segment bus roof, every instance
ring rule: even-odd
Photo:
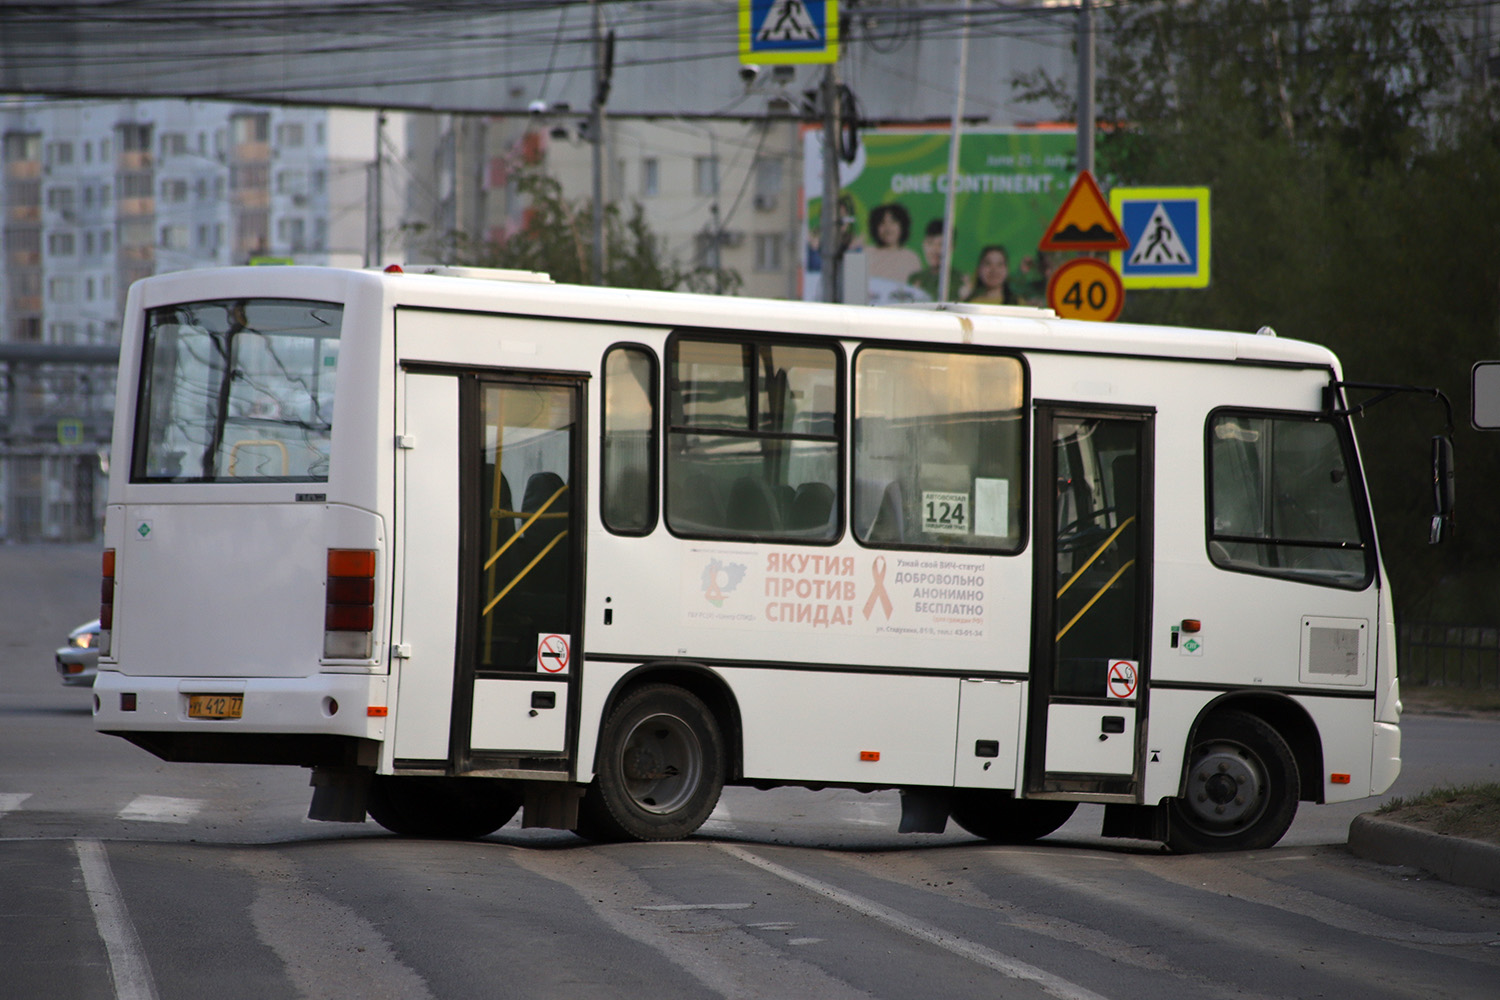
[[[194,270],[155,276],[138,283],[143,307],[236,295],[349,300],[357,296],[378,296],[387,307],[443,309],[631,325],[838,336],[847,339],[878,339],[991,346],[1011,349],[1336,367],[1335,355],[1320,345],[1269,335],[1150,325],[1065,320],[1048,309],[967,304],[935,304],[928,306],[876,307],[557,284],[535,273],[453,269],[446,273],[410,273],[304,266],[276,266]]]

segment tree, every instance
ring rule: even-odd
[[[560,283],[591,284],[592,236],[592,210],[589,200],[568,201],[560,183],[536,166],[528,164],[518,176],[517,190],[529,200],[520,230],[499,243],[456,234],[443,255],[462,265],[542,271]],[[647,226],[641,204],[634,202],[626,218],[617,204],[606,205],[604,218],[605,258],[604,285],[618,287],[734,294],[743,282],[735,270],[681,265],[668,252],[662,239]]]
[[[1103,11],[1099,103],[1104,128],[1098,146],[1099,173],[1107,184],[1205,184],[1213,190],[1213,286],[1206,291],[1135,292],[1126,300],[1125,319],[1246,330],[1269,324],[1281,334],[1328,345],[1341,356],[1346,380],[1439,386],[1463,410],[1469,366],[1500,351],[1500,116],[1494,90],[1478,88],[1463,72],[1465,13],[1439,4],[1406,0],[1184,0],[1172,3],[1120,4]],[[1499,439],[1458,428],[1459,518],[1454,544],[1432,551],[1424,544],[1431,498],[1427,439],[1444,428],[1438,408],[1408,398],[1386,403],[1355,423],[1399,609],[1408,616],[1494,621],[1500,599],[1500,508],[1490,500],[1500,488]],[[1066,99],[1069,82],[1036,77],[1017,82],[1032,95]]]

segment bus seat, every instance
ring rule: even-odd
[[[742,476],[733,483],[726,511],[725,526],[735,531],[778,531],[781,527],[779,511],[775,496],[768,484],[760,477]]]
[[[825,483],[811,480],[797,487],[790,509],[788,527],[795,529],[812,529],[826,527],[831,519],[835,501],[833,489]]]
[[[886,486],[869,531],[867,540],[873,542],[900,543],[905,541],[903,507],[901,490],[899,482],[893,481]]]

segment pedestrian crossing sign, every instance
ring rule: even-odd
[[[1210,279],[1210,191],[1205,187],[1157,188],[1117,188],[1110,191],[1110,206],[1130,245],[1128,249],[1111,253],[1111,261],[1126,289],[1206,288]]]
[[[833,63],[838,58],[838,0],[739,0],[739,23],[740,59],[742,63],[771,65]]]

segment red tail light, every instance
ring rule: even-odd
[[[376,594],[376,550],[328,549],[326,574],[324,657],[344,659],[367,659],[372,655]]]
[[[115,582],[115,549],[104,549],[103,554],[99,620],[101,630],[112,630]]]

